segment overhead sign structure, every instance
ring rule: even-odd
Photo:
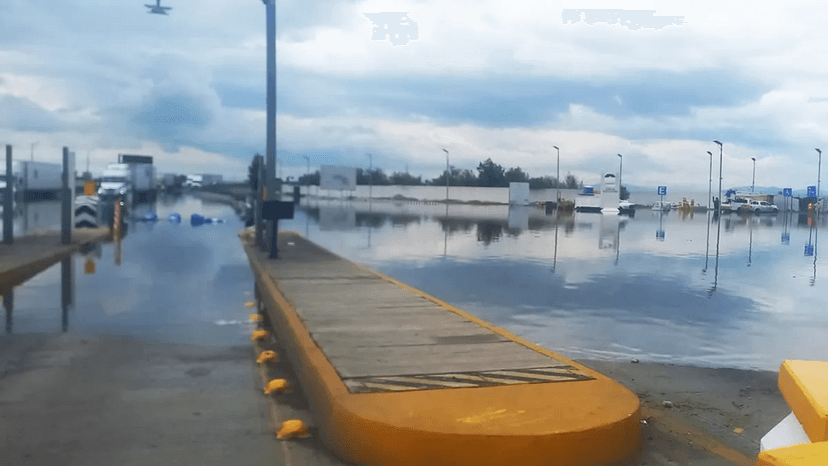
[[[783,188],[783,197],[792,197],[792,188]]]
[[[153,164],[153,157],[151,156],[138,155],[126,154],[118,154],[119,163],[132,163]]]
[[[352,167],[335,166],[327,165],[320,166],[320,189],[348,191],[356,191],[356,168]]]
[[[816,186],[808,186],[807,189],[807,197],[812,198],[816,198],[817,196],[816,190]]]
[[[658,190],[657,194],[662,196],[667,195],[667,186],[658,186]]]

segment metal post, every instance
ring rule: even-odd
[[[756,158],[752,156],[753,166],[752,184],[751,187],[751,193],[754,193],[755,183],[755,174],[756,162]]]
[[[277,199],[275,178],[276,172],[276,13],[275,0],[262,0],[266,3],[267,57],[267,140],[266,157],[267,161],[266,170],[266,185],[269,198],[273,200]],[[275,225],[277,221],[275,220],[267,223],[267,236],[270,240],[276,233]]]
[[[723,148],[723,143],[716,140],[712,141],[718,145],[719,145],[720,149],[720,164],[719,177],[718,194],[719,206],[721,207],[722,200],[721,198],[722,192],[721,194],[722,188],[722,170]]]
[[[556,180],[556,212],[559,208],[560,198],[560,169],[559,171],[560,165],[560,150],[557,146],[553,146],[557,151],[557,157]]]
[[[819,203],[820,197],[821,172],[821,150],[817,148],[815,150],[818,152],[819,156],[818,175],[817,196],[817,203]]]
[[[68,147],[63,147],[63,163],[62,186],[62,205],[61,228],[61,243],[65,245],[70,244],[72,239],[71,230],[72,205],[73,195],[70,190],[70,181],[69,177],[73,176],[70,164],[70,156]]]
[[[258,191],[256,195],[256,244],[263,252],[267,247],[265,243],[265,227],[264,222],[262,219],[262,206],[264,205],[265,191],[265,178],[264,157],[257,155],[258,165],[258,170],[257,174],[259,181]]]
[[[712,159],[713,155],[711,151],[706,151],[709,155],[709,179],[708,202],[708,210],[710,210],[710,206],[712,203]]]
[[[449,180],[450,174],[449,155],[449,151],[445,149],[441,149],[446,153],[447,166],[446,173],[446,202],[448,205],[449,195]]]
[[[13,199],[14,193],[13,189],[15,184],[13,176],[12,159],[12,145],[6,145],[6,167],[5,174],[6,186],[4,194],[3,227],[3,240],[4,244],[13,244]]]
[[[258,181],[257,185],[256,202],[254,217],[256,228],[255,244],[261,249],[265,250],[264,231],[264,227],[262,217],[262,208],[264,200],[264,187],[265,181],[264,176],[265,172],[264,165],[264,158],[260,155],[255,155],[255,164],[257,168],[257,177]]]
[[[620,154],[616,154],[620,157],[619,178],[618,188],[619,196],[619,200],[621,200],[622,177],[623,169],[623,156]]]
[[[306,198],[309,198],[310,194],[310,187],[309,168],[310,170],[309,158],[308,156],[304,156],[302,157],[306,159],[307,168],[306,169]]]

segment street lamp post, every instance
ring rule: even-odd
[[[449,155],[449,151],[444,148],[445,149],[441,149],[446,153],[446,202],[448,205],[449,195],[449,178],[450,174]]]
[[[712,159],[713,155],[711,151],[706,151],[709,155],[709,179],[708,202],[708,210],[710,210],[710,205],[712,202]]]
[[[557,157],[556,180],[556,211],[559,207],[560,197],[560,180],[559,176],[560,170],[559,172],[560,162],[560,150],[557,146],[553,146],[557,152]]]
[[[753,166],[752,184],[751,187],[751,193],[754,193],[755,183],[755,174],[756,162],[756,158],[752,156]]]
[[[817,196],[817,203],[819,203],[820,195],[821,172],[821,150],[818,148],[814,149],[818,152],[819,156],[818,175]]]
[[[717,140],[712,141],[717,144],[720,148],[720,163],[719,176],[718,193],[718,197],[719,207],[721,207],[721,203],[722,201],[721,197],[722,183],[722,170],[723,148],[723,143]]]
[[[276,164],[277,160],[276,153],[276,11],[275,0],[262,0],[266,7],[266,35],[267,45],[266,56],[267,68],[266,72],[267,80],[266,86],[267,92],[267,105],[266,122],[267,128],[265,184],[269,199],[276,199]],[[278,221],[274,220],[267,223],[268,234],[271,238],[272,244],[276,245]],[[273,247],[270,257],[274,258],[278,256],[277,250]]]
[[[623,165],[623,157],[621,154],[617,154],[620,159],[619,176],[618,190],[619,194],[619,200],[621,200],[622,181]]]

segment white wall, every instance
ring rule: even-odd
[[[369,191],[372,198],[392,198],[398,195],[420,201],[446,201],[446,186],[372,186],[358,185],[356,191],[337,191],[320,189],[316,186],[310,186],[310,196],[326,198],[346,198],[353,196],[360,198],[369,198]],[[449,191],[449,199],[453,201],[466,202],[476,201],[490,203],[509,204],[509,187],[460,187],[450,186]],[[530,190],[530,202],[554,201],[556,197],[556,189],[546,189],[544,190]],[[560,194],[563,199],[574,200],[580,189],[561,189]],[[294,186],[283,184],[283,193],[292,194]],[[306,195],[306,186],[300,186],[300,194]]]

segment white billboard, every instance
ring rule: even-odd
[[[351,191],[356,191],[356,168],[352,167],[322,165],[320,168],[320,189]]]

